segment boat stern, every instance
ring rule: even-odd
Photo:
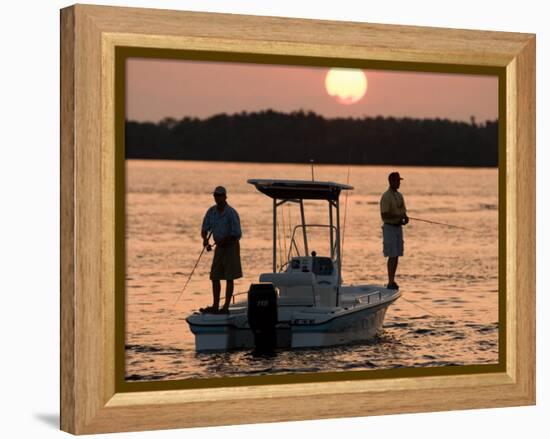
[[[186,320],[191,331],[195,337],[195,348],[197,352],[202,352],[225,351],[242,347],[249,347],[253,342],[253,336],[241,315],[225,314],[204,314],[196,312],[187,317]]]

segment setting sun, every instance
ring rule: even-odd
[[[367,78],[363,71],[358,69],[331,68],[326,75],[325,82],[326,89],[329,96],[334,97],[339,103],[349,105],[357,102],[365,95],[367,88]]]

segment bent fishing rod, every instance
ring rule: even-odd
[[[470,231],[476,232],[476,230],[471,229],[455,225],[428,220],[412,217],[408,216],[409,220],[412,220],[424,222],[431,224],[438,225],[446,226],[452,228],[460,229]]]
[[[217,244],[211,245],[208,243],[207,245],[203,247],[199,256],[187,280],[183,288],[175,302],[173,306],[175,306],[181,297],[187,286],[195,270],[196,269],[203,254],[205,249],[207,249],[207,251],[211,251],[213,246]],[[211,231],[207,237],[208,242],[213,232]]]

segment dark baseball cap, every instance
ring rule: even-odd
[[[393,179],[399,180],[403,180],[403,178],[401,178],[399,173],[397,172],[391,172],[388,176],[388,180],[395,180]]]
[[[224,195],[226,194],[226,189],[222,186],[217,186],[213,192],[211,193],[215,194]]]

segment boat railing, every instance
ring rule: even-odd
[[[371,297],[378,296],[378,301],[382,301],[382,292],[378,290],[373,292],[359,296],[355,298],[356,303],[365,303],[365,299],[367,304],[371,304]]]

